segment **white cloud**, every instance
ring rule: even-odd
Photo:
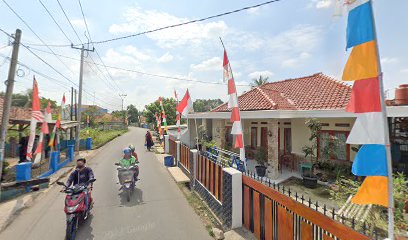
[[[408,73],[408,68],[400,70],[401,73]]]
[[[398,62],[398,58],[392,57],[384,57],[382,58],[381,59],[381,63],[384,64],[391,64],[396,63]]]
[[[206,39],[213,39],[223,35],[227,30],[227,25],[222,21],[216,21],[218,22],[199,23],[195,23],[180,27],[163,30],[159,32],[150,33],[146,35],[149,38],[156,41],[159,46],[165,48],[171,48],[175,46],[186,45],[199,44]],[[190,19],[177,17],[168,13],[155,10],[145,10],[138,7],[127,9],[123,15],[126,22],[124,23],[110,25],[109,32],[114,34],[135,33],[158,28],[170,25],[184,23]]]
[[[171,61],[175,58],[168,52],[166,53],[156,60],[160,63],[166,63]]]
[[[150,56],[142,51],[138,50],[136,47],[128,45],[124,47],[124,52],[135,57],[136,59],[144,61],[151,59],[151,56]]]
[[[248,75],[249,78],[252,79],[260,77],[258,76],[268,77],[270,78],[271,77],[275,74],[274,73],[266,70],[262,71],[256,71],[249,74]]]
[[[199,71],[222,71],[222,59],[219,57],[215,57],[208,59],[198,64],[191,64],[190,67],[192,70]]]
[[[254,15],[258,15],[259,13],[260,7],[255,7],[257,8],[251,8],[247,10],[248,13]]]
[[[294,58],[290,58],[283,61],[282,60],[281,66],[283,67],[287,67],[291,68],[295,67],[301,63],[302,61],[307,59],[311,57],[311,54],[306,52],[303,52],[298,55],[298,56]]]
[[[81,18],[79,19],[72,19],[71,22],[74,27],[83,28],[85,29],[86,27],[83,19]],[[87,18],[87,23],[89,28],[89,22]]]
[[[319,9],[326,8],[328,8],[332,6],[332,4],[333,0],[312,0],[309,6],[312,6]]]

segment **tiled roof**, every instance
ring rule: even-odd
[[[351,87],[343,83],[321,73],[314,74],[314,75],[268,83],[258,87],[254,88],[238,97],[241,111],[262,110],[313,110],[336,109],[341,109],[345,108],[349,100],[351,93]],[[228,111],[227,104],[223,104],[211,111],[215,112],[223,112]]]

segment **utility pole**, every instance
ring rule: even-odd
[[[126,98],[127,94],[119,94],[120,99],[121,97],[122,103],[122,112],[124,112],[124,123],[126,124],[127,115],[127,111],[125,114],[124,109],[124,99]]]
[[[74,89],[74,97],[75,95],[74,99],[75,103],[74,104],[74,114],[75,112],[74,116],[76,122],[77,120],[77,110],[78,112],[77,105],[77,91],[78,90]]]
[[[3,112],[1,125],[0,138],[0,181],[1,183],[3,165],[4,157],[5,143],[6,139],[9,120],[9,114],[11,107],[13,90],[15,79],[16,69],[18,61],[18,55],[20,43],[22,32],[20,29],[17,29],[14,38],[13,47],[10,65],[8,74],[8,78],[5,83],[7,87],[3,105]],[[0,192],[1,195],[1,189]]]
[[[127,94],[119,94],[120,99],[121,97],[122,103],[122,112],[124,109],[124,99],[126,98]]]
[[[74,107],[73,105],[74,101],[73,96],[74,98],[74,90],[72,86],[71,89],[71,97],[70,112],[70,120],[73,121],[74,119],[73,114],[74,116]],[[73,130],[74,129],[70,128],[70,140],[74,139],[73,138]]]
[[[92,52],[96,49],[92,48],[92,50],[87,48],[86,49],[84,45],[83,44],[81,48],[74,47],[72,43],[71,45],[71,48],[77,49],[81,50],[81,54],[80,71],[79,81],[78,106],[76,114],[77,114],[77,120],[79,125],[78,126],[76,130],[75,145],[75,150],[78,151],[79,151],[80,138],[81,118],[82,97],[83,75],[83,70],[84,56],[84,52]]]

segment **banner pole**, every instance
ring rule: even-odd
[[[383,126],[387,162],[388,187],[388,239],[394,240],[394,206],[393,187],[392,164],[392,158],[390,146],[390,142],[388,120],[388,116],[387,118],[385,99],[384,92],[383,75],[381,66],[379,50],[378,41],[376,30],[376,25],[375,21],[373,8],[372,1],[369,1],[371,6],[373,25],[375,40],[376,44],[378,71],[378,78],[380,90],[380,97],[383,119],[384,124]]]

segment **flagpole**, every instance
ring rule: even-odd
[[[242,139],[243,149],[242,147],[243,155],[245,159],[241,159],[242,162],[243,160],[245,167],[245,172],[247,169],[247,163],[245,155],[245,151],[244,136],[244,132],[242,128],[242,119],[240,119],[241,121],[241,127]],[[221,37],[219,37],[220,40],[224,50],[226,53],[226,49],[223,42]],[[229,62],[229,66],[231,70],[231,76],[233,80],[234,78],[232,68],[230,63]],[[239,105],[238,107],[238,111],[240,116],[241,116],[239,108]],[[238,99],[238,95],[236,90],[237,97]],[[236,86],[235,87],[236,89]]]
[[[372,1],[369,1],[371,6],[373,26],[374,34],[376,42],[377,59],[378,69],[378,77],[380,92],[380,97],[383,119],[384,125],[383,127],[387,161],[388,188],[388,239],[394,240],[394,206],[393,187],[392,164],[392,158],[390,146],[390,142],[388,120],[386,110],[385,98],[384,94],[383,75],[381,66],[379,49],[378,42],[377,34]]]

